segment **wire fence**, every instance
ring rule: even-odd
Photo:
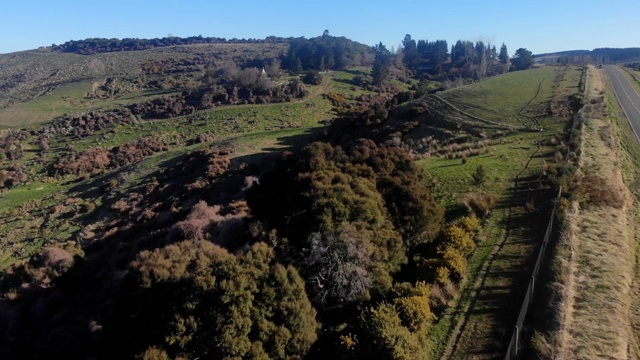
[[[562,187],[560,187],[557,194],[547,227],[526,292],[520,310],[511,339],[508,345],[507,351],[505,356],[505,360],[511,360],[515,358],[519,355],[521,341],[520,337],[524,322],[526,316],[530,305],[532,304],[534,292],[542,264],[544,261],[548,244],[553,230],[553,226],[557,208],[560,199],[562,195]],[[569,143],[571,144],[574,135],[574,131],[578,125],[583,122],[581,110],[575,115],[570,135]],[[586,86],[586,78],[587,74],[586,67],[584,67],[581,81],[579,86],[580,92],[584,94]],[[566,175],[567,168],[569,161],[569,151],[565,158],[563,166],[563,176]]]
[[[560,188],[556,197],[554,204],[544,237],[528,286],[516,323],[506,354],[505,359],[510,360],[518,356],[520,340],[519,338],[528,309],[532,302],[537,279],[543,262],[544,262],[547,246],[553,230],[553,225],[557,206],[562,195],[562,188]]]

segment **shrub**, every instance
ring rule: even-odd
[[[469,232],[473,234],[475,234],[479,233],[482,228],[482,226],[479,219],[475,216],[471,215],[472,216],[465,216],[459,219],[456,223],[464,229]]]
[[[451,246],[460,252],[463,256],[467,256],[472,253],[475,249],[476,245],[471,236],[471,234],[464,229],[456,225],[452,225],[446,229],[445,234],[445,246]]]
[[[318,85],[322,84],[323,76],[317,71],[310,70],[305,73],[305,74],[302,80],[303,80],[304,84],[313,85]]]
[[[394,300],[394,304],[402,321],[411,332],[425,332],[431,321],[435,319],[429,305],[430,289],[428,285],[422,282],[416,283],[416,286],[413,295],[401,297]]]
[[[444,285],[450,282],[450,277],[451,273],[449,269],[447,267],[441,266],[436,269],[435,279],[436,283],[440,285]]]
[[[419,337],[414,334],[406,327],[402,325],[402,321],[394,305],[386,303],[382,303],[376,307],[373,307],[366,310],[361,317],[361,321],[365,327],[367,337],[371,340],[366,344],[372,348],[369,349],[371,357],[380,359],[417,360],[426,359],[426,351],[423,350],[424,344],[420,344]]]
[[[476,169],[475,173],[472,175],[473,179],[473,182],[478,185],[484,183],[486,178],[486,172],[483,166],[484,165],[479,165]]]
[[[467,208],[468,212],[477,216],[481,217],[485,217],[489,215],[491,210],[495,206],[497,202],[497,198],[495,194],[489,193],[484,194],[480,195],[475,193],[469,193],[463,201],[463,205]]]
[[[457,280],[463,279],[467,272],[467,262],[463,254],[458,250],[452,246],[439,247],[439,251],[447,267],[452,273],[453,277]]]
[[[154,346],[153,346],[149,348],[140,356],[138,357],[142,359],[143,360],[170,360],[170,358],[166,352],[165,351]]]

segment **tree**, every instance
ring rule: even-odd
[[[380,42],[379,44],[374,46],[373,49],[375,54],[375,58],[372,71],[373,84],[379,85],[385,82],[388,78],[390,73],[391,59],[391,54],[387,48]]]
[[[499,59],[502,64],[506,64],[508,63],[510,58],[509,57],[508,53],[507,46],[503,43],[500,49]]]
[[[509,68],[510,58],[508,53],[507,46],[503,43],[500,49],[500,52],[498,58],[500,62],[503,66],[503,72],[507,72]]]
[[[330,303],[332,304],[367,299],[369,290],[372,286],[371,272],[375,271],[371,253],[376,249],[371,241],[373,233],[367,230],[360,224],[343,223],[337,230],[327,230],[311,233],[307,241],[309,249],[307,264],[309,271],[308,282],[314,293],[316,302],[322,304]]]
[[[410,70],[414,70],[417,66],[418,60],[418,52],[416,44],[416,41],[412,39],[410,34],[406,34],[404,39],[402,43],[403,47],[403,62],[406,67]]]
[[[475,62],[477,65],[475,73],[477,79],[483,79],[486,75],[488,66],[487,55],[487,49],[482,41],[478,41],[475,46],[476,56]]]
[[[533,53],[525,48],[519,48],[516,52],[511,60],[513,66],[515,70],[524,70],[532,66],[534,61],[533,58]]]
[[[434,68],[438,68],[447,61],[449,55],[448,52],[448,43],[444,40],[437,40],[433,42],[429,42],[427,47],[428,49],[428,59]]]
[[[269,76],[275,79],[280,78],[281,74],[281,62],[279,59],[275,58],[271,59],[265,68],[265,70]]]

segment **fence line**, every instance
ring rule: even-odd
[[[560,185],[554,204],[541,246],[527,289],[515,326],[514,330],[507,349],[505,360],[510,360],[519,355],[519,350],[520,336],[525,318],[527,314],[529,307],[532,303],[533,299],[534,290],[541,267],[544,260],[548,243],[553,229],[553,225],[558,204],[562,194],[562,188]],[[582,122],[582,109],[574,117],[569,140],[569,145],[573,139],[575,127]],[[587,70],[584,66],[582,77],[580,84],[580,92],[584,93],[586,88]],[[570,148],[568,149],[563,166],[562,175],[566,175],[569,158]]]

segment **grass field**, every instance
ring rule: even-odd
[[[465,86],[441,93],[441,97],[455,104],[461,109],[475,116],[486,119],[516,126],[521,126],[529,121],[532,116],[548,116],[548,107],[550,99],[555,96],[567,96],[576,92],[581,73],[574,68],[570,68],[564,76],[566,83],[556,91],[556,78],[563,72],[564,67],[549,66],[522,72],[513,72],[498,76],[476,84],[470,87]]]

